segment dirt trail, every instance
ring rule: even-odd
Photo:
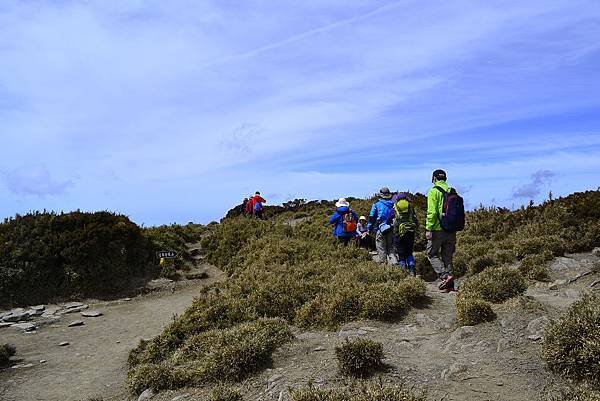
[[[33,363],[33,368],[7,369],[0,372],[0,399],[7,401],[40,400],[59,400],[63,401],[80,400],[101,396],[105,400],[125,400],[130,397],[124,386],[128,353],[141,339],[155,336],[169,323],[174,315],[183,312],[192,302],[201,287],[222,278],[222,273],[212,267],[208,279],[191,281],[131,299],[131,301],[89,302],[90,309],[101,311],[103,316],[95,318],[82,318],[79,314],[67,315],[54,324],[40,327],[36,334],[26,334],[11,328],[0,329],[0,342],[13,344],[17,347],[20,364]],[[85,326],[67,328],[70,321],[78,319],[85,320]],[[57,345],[66,340],[71,344],[63,347]],[[47,360],[42,365],[39,360]]]
[[[383,382],[402,383],[428,392],[428,400],[494,400],[539,401],[547,386],[557,380],[546,371],[539,355],[541,332],[547,320],[557,316],[587,291],[593,291],[590,285],[600,278],[594,266],[600,259],[593,254],[579,254],[557,259],[550,265],[551,283],[539,283],[531,287],[525,295],[496,306],[497,320],[472,327],[459,327],[456,321],[455,294],[440,294],[433,284],[428,284],[428,304],[413,310],[399,322],[364,321],[347,324],[336,332],[297,332],[295,341],[275,353],[272,367],[238,385],[246,400],[270,400],[287,399],[287,388],[307,385],[310,379],[316,386],[340,386],[347,383],[337,372],[334,348],[346,338],[367,337],[383,343],[388,370],[380,375]],[[121,301],[91,306],[106,314],[95,320],[87,319],[85,327],[67,328],[69,317],[63,318],[56,327],[42,327],[34,336],[1,328],[2,341],[15,344],[24,362],[35,362],[35,367],[0,371],[0,386],[4,385],[4,393],[0,392],[0,399],[9,401],[24,400],[84,400],[88,398],[102,396],[104,400],[132,400],[124,387],[127,354],[140,339],[154,336],[169,322],[172,315],[182,312],[192,301],[198,290],[198,285],[138,297],[130,302]],[[181,389],[162,392],[153,397],[152,401],[170,401],[178,395],[188,394],[187,400],[205,400],[207,389]],[[70,341],[69,347],[57,347],[61,341]],[[39,359],[46,359],[47,363],[39,365]]]

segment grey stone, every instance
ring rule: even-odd
[[[30,315],[30,317],[42,315],[43,314],[43,310],[30,309],[25,312]]]
[[[36,331],[36,327],[34,324],[25,322],[26,323],[16,323],[11,325],[10,327],[13,328],[22,330],[26,332]]]
[[[542,339],[542,336],[539,334],[536,334],[528,336],[528,340],[529,339],[533,341],[538,341]]]
[[[103,315],[103,313],[98,311],[82,311],[81,314],[82,316],[87,317],[98,317]]]
[[[132,300],[131,298],[123,298],[123,301],[128,302]]]
[[[85,324],[85,322],[81,320],[77,320],[70,322],[68,325],[68,327],[76,327],[81,326]]]
[[[21,308],[10,310],[7,314],[3,315],[2,320],[5,322],[16,322],[29,320],[30,316],[31,315]]]
[[[189,395],[191,394],[182,394],[173,398],[171,401],[180,401],[185,399],[191,396]]]
[[[573,289],[566,289],[565,291],[565,295],[569,298],[577,299],[581,298],[581,293],[579,290]]]
[[[86,309],[88,309],[89,306],[84,304],[83,305],[71,308],[64,309],[59,312],[61,314],[67,314],[78,313]]]
[[[45,364],[47,361],[44,359],[42,359],[38,362],[41,364]]]
[[[84,306],[84,303],[78,302],[69,302],[64,305],[64,308],[69,309],[77,308],[80,307]]]
[[[70,345],[70,343],[66,341],[64,341],[58,344],[58,345],[62,347]]]
[[[471,336],[475,331],[474,326],[461,326],[454,331],[448,339],[445,344],[444,351],[448,352],[458,345],[459,342]]]
[[[47,307],[44,311],[42,315],[42,317],[51,317],[61,310],[61,308],[57,306],[50,306],[52,307]]]
[[[9,327],[14,323],[8,322],[0,322],[0,328]]]
[[[460,373],[464,373],[468,370],[468,366],[464,364],[457,363],[453,363],[449,368],[444,370],[441,375],[441,379],[455,380]]]
[[[531,335],[542,335],[545,329],[545,328],[549,321],[548,317],[544,316],[535,319],[530,322],[527,327],[528,331]]]
[[[154,395],[155,395],[153,390],[149,388],[142,392],[138,398],[138,401],[143,401],[151,399]]]
[[[13,365],[12,368],[15,369],[30,368],[35,366],[34,364],[30,363],[26,364],[21,364]]]
[[[44,311],[45,309],[45,305],[36,305],[38,306],[34,306],[31,308],[37,311]]]

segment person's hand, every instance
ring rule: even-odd
[[[433,236],[433,233],[431,231],[427,231],[426,234],[426,239],[428,240],[432,240]]]

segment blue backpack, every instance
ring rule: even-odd
[[[465,226],[465,214],[463,198],[459,196],[454,188],[452,188],[447,192],[442,188],[438,186],[434,187],[441,192],[443,196],[442,214],[440,217],[440,223],[443,230],[449,232],[453,232],[462,231]]]
[[[254,206],[254,211],[257,212],[261,212],[263,209],[262,203],[260,202],[256,202]]]
[[[393,221],[395,214],[393,207],[389,207],[388,205],[385,205],[387,209],[385,214],[383,214],[378,218],[379,224],[378,229],[381,234],[387,234],[392,228]]]

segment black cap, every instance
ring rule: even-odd
[[[440,180],[445,181],[447,178],[446,173],[444,170],[438,169],[433,172],[432,177],[436,179],[436,180]]]

